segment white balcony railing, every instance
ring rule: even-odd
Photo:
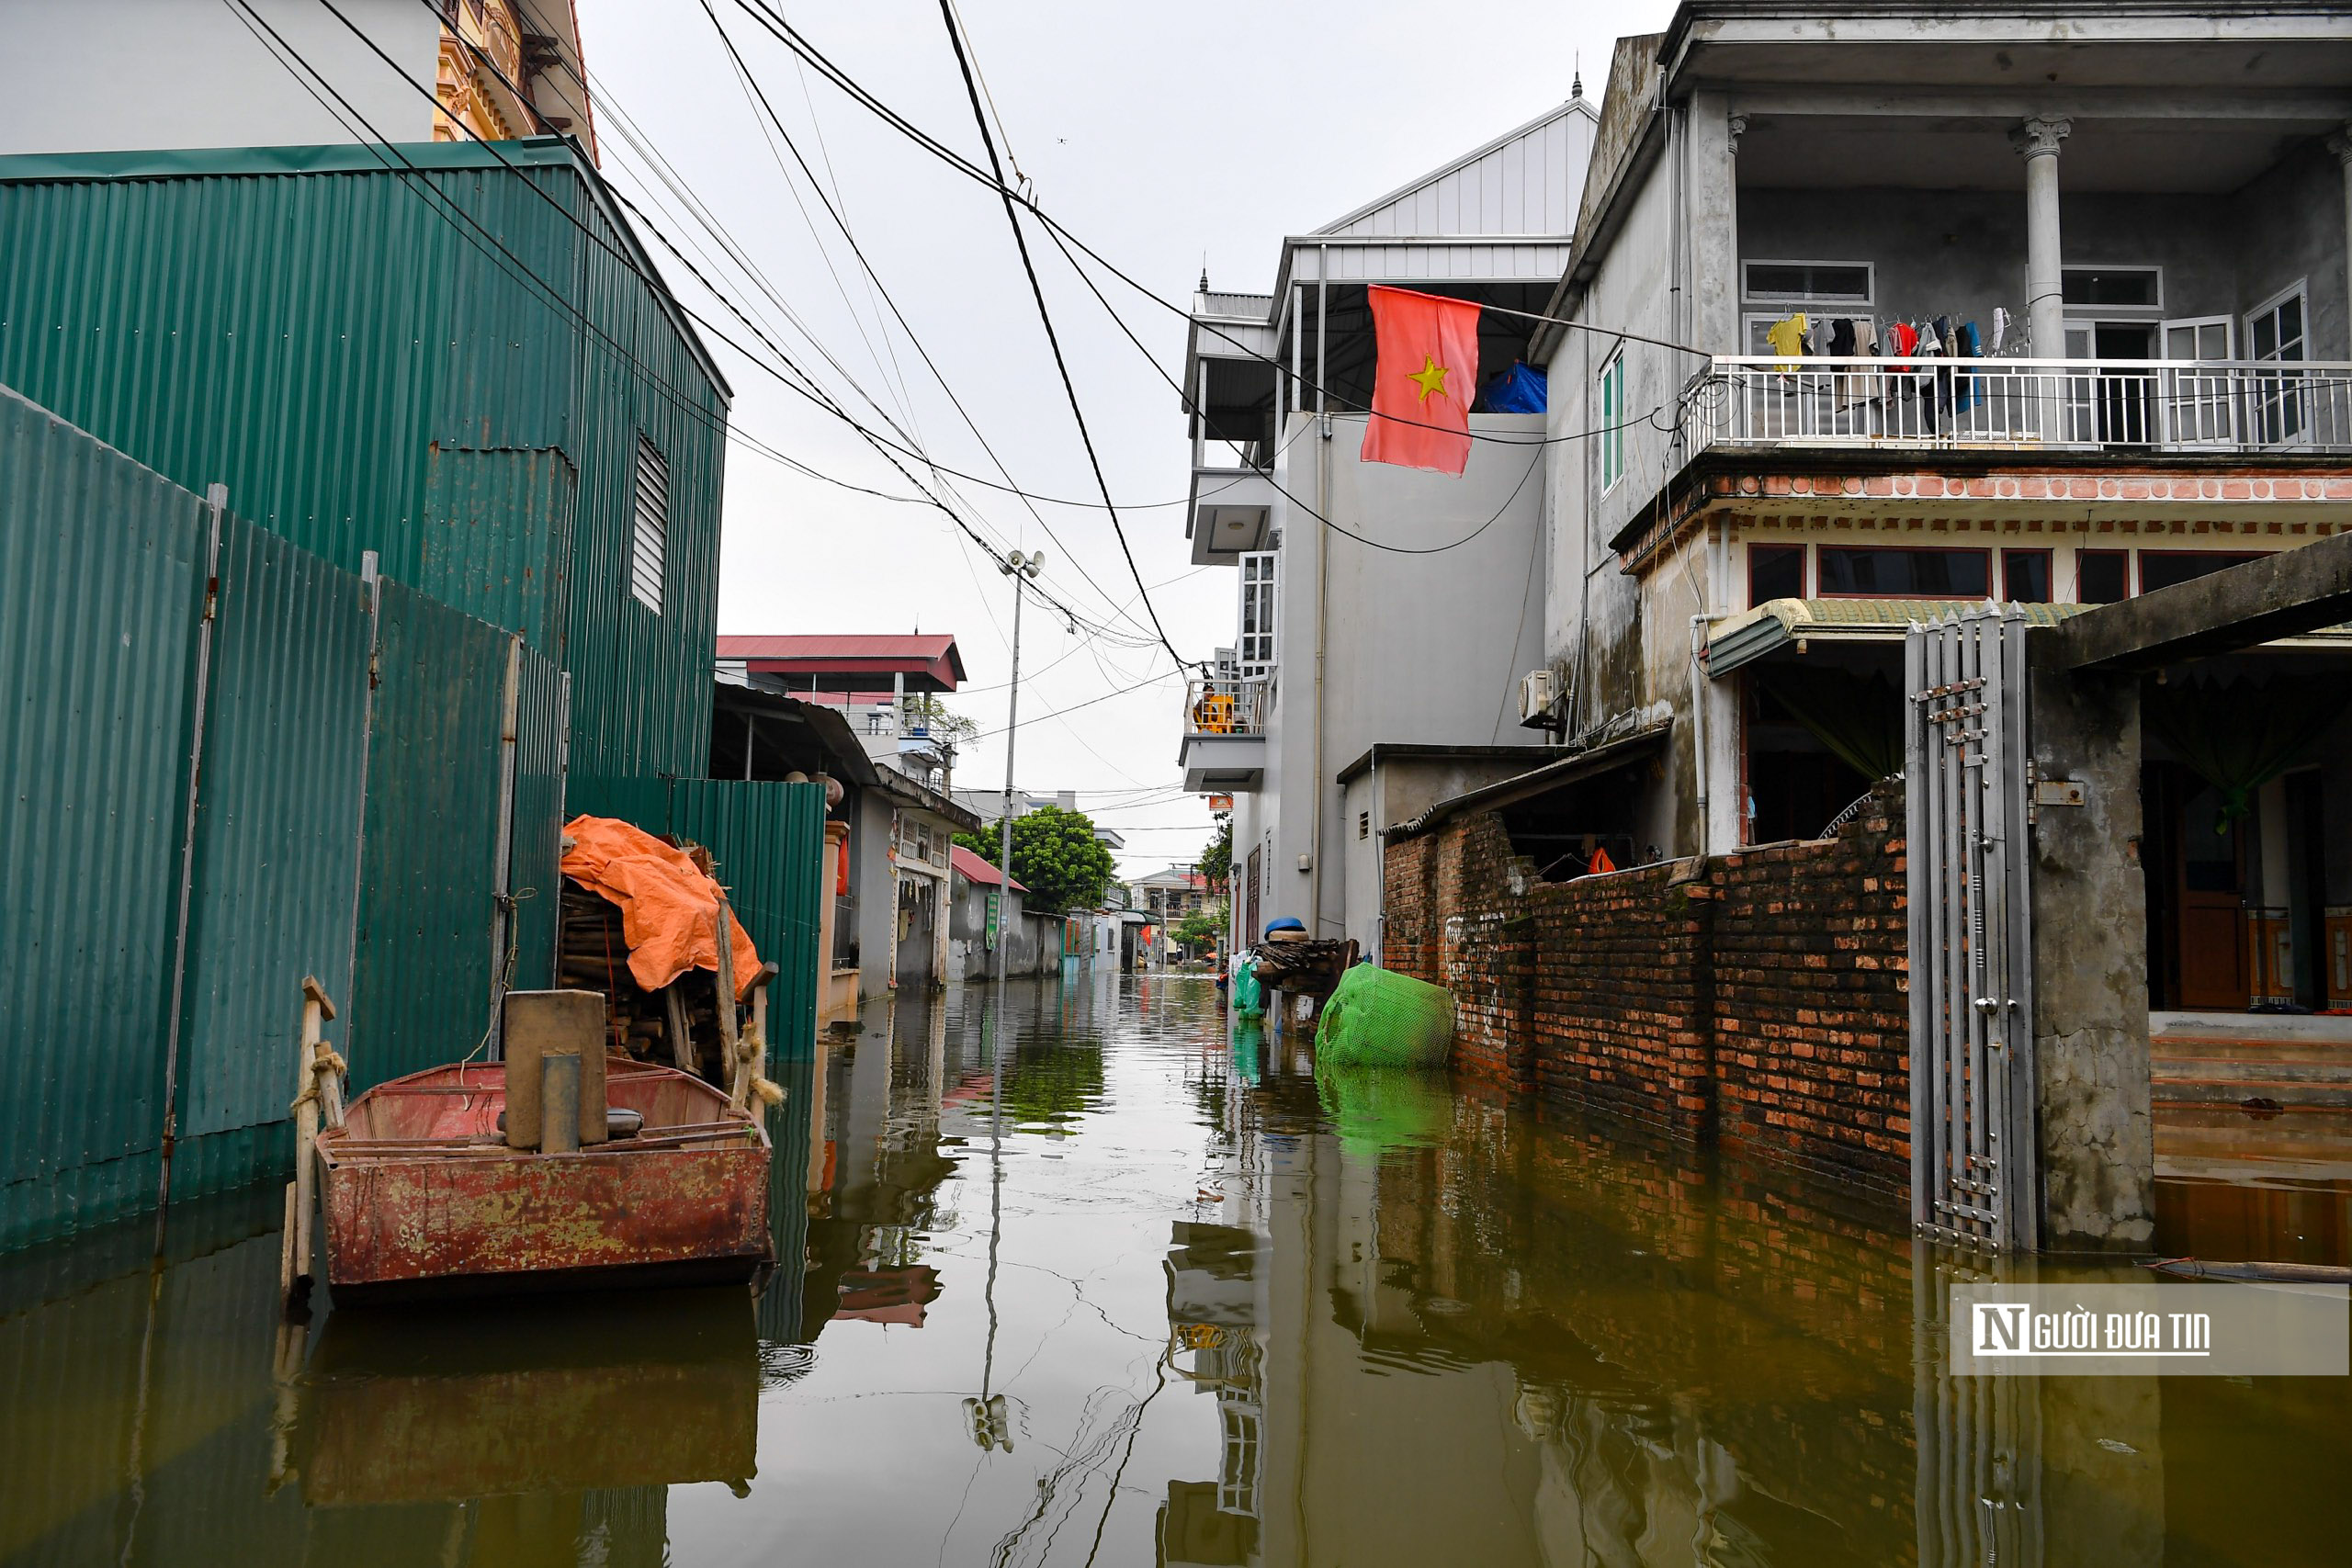
[[[1697,448],[1723,445],[2251,452],[2352,451],[2352,362],[2162,361],[1719,356],[1690,400],[1690,426]]]
[[[1265,680],[1261,677],[1196,677],[1188,678],[1183,722],[1187,734],[1253,736],[1263,733]]]

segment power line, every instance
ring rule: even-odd
[[[1161,644],[1180,671],[1186,663],[1168,637],[1151,601],[1115,508],[1026,243],[1011,189],[1003,186],[1001,170],[965,43],[956,24],[952,0],[941,0],[942,14],[970,101],[978,129],[997,180],[1001,199],[1052,355],[1108,516],[1132,575],[1143,597],[1143,604]]]
[[[765,336],[753,322],[689,262],[671,240],[623,195],[616,189],[612,195],[633,211],[691,274],[747,326],[806,387],[798,385],[723,334],[718,334],[759,368],[763,369],[782,384],[842,419],[879,450],[888,446],[833,401],[786,354]],[[623,264],[642,283],[671,301],[680,311],[717,333],[707,321],[678,300],[658,277],[649,275],[636,258],[628,255],[594,231],[534,182],[520,177],[520,170],[478,132],[458,120],[458,127],[510,173],[516,174],[521,184],[583,235]],[[605,340],[624,360],[669,390],[684,407],[695,408],[647,365],[616,342],[554,289],[553,286],[531,271],[500,239],[452,203],[449,209],[489,240],[518,272],[517,276],[537,284],[558,306],[588,330]],[[375,144],[369,149],[382,161],[385,152],[401,157],[367,118],[298,51],[289,44],[243,0],[229,0],[240,7],[313,77],[368,132]],[[319,2],[403,81],[438,107],[439,99],[433,90],[416,82],[363,30],[331,0]],[[888,450],[882,454],[928,502],[986,548],[995,548],[971,525],[927,491]],[[1084,624],[1116,641],[1123,636],[1111,628],[1098,626],[1094,622],[1041,592],[1041,595],[1072,620]],[[412,175],[422,173],[401,157],[401,165]],[[428,180],[420,189],[441,194]],[[713,422],[723,434],[726,427],[723,422]]]
[[[738,5],[853,99],[927,152],[978,183],[989,186],[1007,199],[1018,199],[1047,228],[1061,234],[1115,277],[1154,303],[1220,338],[1248,356],[1290,374],[1279,360],[1232,337],[1209,322],[1196,322],[1188,310],[1163,298],[1117,266],[1046,211],[1030,197],[1005,186],[1000,170],[992,175],[928,134],[866,89],[808,42],[765,0],[735,0]],[[1627,331],[1499,306],[1484,307],[1532,321],[1662,347],[1712,360],[1713,351]],[[1472,438],[1510,445],[1531,444],[1502,436],[1474,434]],[[1292,378],[1328,396],[1329,389],[1302,374]],[[1417,426],[1423,422],[1399,419],[1396,423]]]
[[[840,208],[825,195],[808,163],[722,24],[709,0],[701,0],[702,8],[710,21],[748,93],[774,127],[850,249],[872,288],[876,289],[926,367],[1013,493],[1020,496],[1030,513],[1059,550],[1069,558],[1082,579],[1110,604],[1112,596],[1088,574],[1074,550],[1056,534],[1026,493],[1016,487],[1011,474],[913,328],[858,243]]]

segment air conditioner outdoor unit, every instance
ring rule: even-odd
[[[1560,699],[1559,682],[1553,669],[1545,668],[1528,672],[1522,679],[1520,693],[1520,723],[1522,728],[1552,729],[1559,727],[1556,711]]]

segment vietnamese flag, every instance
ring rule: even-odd
[[[1361,451],[1362,459],[1461,475],[1471,449],[1467,413],[1476,392],[1478,305],[1399,288],[1374,286],[1367,289],[1374,324],[1376,358],[1371,416]]]

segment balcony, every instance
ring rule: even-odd
[[[1718,356],[1689,400],[1693,449],[1828,447],[1900,450],[2153,454],[2313,455],[2352,452],[2352,362],[2175,361]]]
[[[1278,492],[1269,472],[1251,467],[1197,467],[1193,471],[1188,527],[1193,565],[1236,564],[1241,553],[1267,548],[1267,535]]]
[[[1186,791],[1194,793],[1255,790],[1263,780],[1266,743],[1264,726],[1268,682],[1264,677],[1193,677],[1187,682],[1183,735],[1179,755]]]

